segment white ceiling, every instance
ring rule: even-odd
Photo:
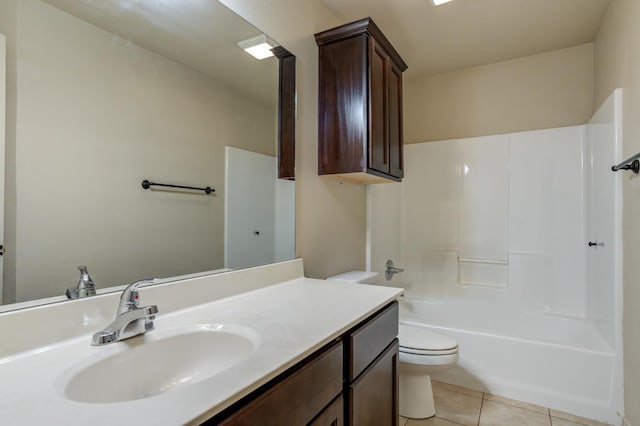
[[[262,34],[261,32],[225,6],[216,0],[152,0],[43,0],[49,4],[108,32],[203,73],[228,86],[268,105],[277,106],[278,60],[274,57],[260,61],[246,54],[236,43]]]
[[[339,17],[351,21],[370,16],[382,30],[409,66],[408,78],[439,73],[507,60],[573,46],[593,41],[594,37],[611,0],[458,0],[436,7],[428,0],[323,0],[324,4]]]

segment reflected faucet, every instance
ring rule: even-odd
[[[148,279],[138,281],[127,286],[124,290],[120,298],[118,309],[114,321],[104,329],[94,334],[92,340],[92,345],[96,346],[124,340],[145,333],[154,329],[154,322],[155,316],[158,312],[157,305],[149,305],[138,309],[139,301],[138,287],[142,284],[155,282]]]
[[[80,278],[76,287],[77,288],[68,288],[66,291],[66,295],[68,299],[74,299],[87,297],[96,295],[96,288],[94,283],[92,279],[87,270],[87,266],[78,266],[80,273]]]

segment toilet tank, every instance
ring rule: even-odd
[[[363,271],[349,271],[343,273],[325,278],[328,280],[345,281],[343,282],[357,283],[370,284],[375,283],[379,275],[377,272]]]

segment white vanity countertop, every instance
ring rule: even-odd
[[[160,312],[155,322],[156,330],[199,324],[231,324],[253,328],[260,336],[260,346],[247,358],[228,369],[201,382],[176,387],[159,395],[137,400],[114,403],[80,403],[69,400],[63,394],[61,377],[98,359],[128,349],[127,341],[99,347],[91,346],[91,333],[41,348],[12,355],[0,360],[0,424],[13,425],[61,424],[68,425],[105,425],[124,424],[147,425],[177,425],[204,421],[300,361],[397,297],[403,290],[395,288],[300,278],[290,281],[162,315],[162,306],[158,304]],[[129,340],[151,338],[152,333]],[[135,370],[135,364],[128,367]]]

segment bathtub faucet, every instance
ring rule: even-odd
[[[393,275],[397,274],[398,273],[404,272],[404,268],[398,268],[394,266],[394,264],[392,260],[388,260],[386,263],[385,274],[386,280],[389,281],[392,279]]]

